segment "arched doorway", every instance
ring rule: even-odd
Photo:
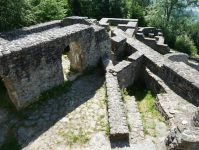
[[[10,107],[14,108],[14,104],[15,106],[19,106],[19,104],[18,97],[13,84],[10,79],[4,76],[0,76],[0,107],[4,108],[5,107],[10,108]],[[16,107],[17,109],[19,108],[17,107]]]
[[[72,76],[85,69],[85,62],[84,53],[84,49],[81,43],[77,41],[73,41],[75,42],[72,42],[65,48],[63,53],[62,54],[62,64],[64,76],[65,81],[66,80]]]

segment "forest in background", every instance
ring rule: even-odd
[[[197,6],[199,2],[198,0],[157,0],[153,1],[149,0],[13,0],[0,0],[0,32],[8,31],[19,28],[49,21],[54,20],[59,20],[69,16],[86,16],[90,18],[95,18],[99,20],[104,17],[111,18],[124,18],[139,19],[139,26],[150,26],[162,29],[165,38],[165,42],[172,48],[176,50],[197,56],[197,48],[199,51],[199,9]]]

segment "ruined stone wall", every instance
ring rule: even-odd
[[[115,26],[117,26],[119,24],[128,24],[128,22],[138,22],[138,19],[128,19],[114,18],[102,18],[99,22],[100,26],[105,27],[108,31],[109,27],[109,22],[110,24],[110,25]]]
[[[61,21],[60,25],[63,27],[65,26],[69,26],[75,24],[80,24],[91,25],[95,25],[92,20],[88,19],[88,17],[81,17],[77,16],[73,16],[71,17],[67,17]]]
[[[84,70],[87,67],[96,66],[100,60],[100,56],[105,53],[109,53],[111,45],[110,40],[107,32],[104,28],[100,27],[93,27],[85,25],[79,24],[66,27],[58,27],[52,28],[43,31],[30,34],[26,34],[25,36],[18,35],[12,38],[12,40],[6,43],[2,43],[0,46],[0,75],[3,79],[9,94],[9,96],[15,105],[17,109],[19,109],[26,106],[36,99],[40,94],[40,92],[48,90],[55,86],[60,85],[64,81],[61,56],[66,46],[70,45],[71,49],[69,53],[69,60],[71,60],[71,66],[80,71]]]
[[[118,81],[117,74],[117,73],[112,71],[114,67],[112,62],[107,55],[103,55],[102,57],[102,61],[103,67],[105,71],[106,83],[107,104],[108,114],[109,123],[110,131],[110,138],[114,140],[122,139],[127,138],[129,137],[129,133],[127,125],[127,118],[126,118],[124,109],[121,95]]]
[[[120,62],[112,68],[113,74],[114,72],[117,76],[117,77],[119,84],[120,89],[125,88],[133,84],[135,77],[135,68],[132,67],[132,63],[130,61],[126,61],[124,60]]]
[[[170,51],[170,49],[168,45],[166,44],[158,43],[155,38],[146,38],[143,33],[137,33],[136,35],[136,39],[137,39],[153,49],[157,51],[162,54],[168,54]]]
[[[34,25],[29,27],[25,27],[18,29],[10,31],[0,33],[0,45],[5,44],[3,41],[2,43],[3,40],[9,42],[7,41],[11,41],[15,38],[23,38],[24,36],[24,35],[32,33],[38,32],[52,28],[57,27],[60,25],[60,20],[56,20],[52,21],[44,23]],[[2,41],[1,40],[2,38]]]

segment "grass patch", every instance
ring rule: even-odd
[[[83,74],[85,75],[94,74],[95,67],[87,67],[87,68],[83,70]]]
[[[107,102],[107,95],[106,92],[103,100],[106,105]]]
[[[106,134],[110,139],[110,130],[109,123],[107,123],[106,128]]]
[[[143,123],[144,131],[144,135],[149,134],[148,130],[146,129],[150,128],[154,130],[156,130],[156,126],[155,119],[156,119],[163,122],[167,125],[167,121],[162,117],[161,117],[159,113],[154,107],[155,98],[155,94],[150,91],[145,84],[146,83],[141,82],[137,83],[135,83],[127,89],[127,90],[130,96],[135,96],[137,102],[138,108],[141,114],[141,118]],[[146,121],[150,118],[151,120],[152,118],[152,122],[150,122]],[[149,125],[150,123],[151,125],[151,126]],[[153,134],[152,136],[154,136]]]
[[[70,148],[74,143],[78,143],[82,145],[83,144],[84,144],[90,140],[91,139],[87,137],[87,134],[90,134],[90,132],[85,132],[87,133],[83,134],[83,130],[81,126],[79,129],[79,134],[77,135],[72,135],[75,133],[72,131],[71,130],[70,134],[63,134],[64,137],[67,138],[67,142],[66,145],[70,145]]]
[[[5,135],[5,138],[4,143],[0,148],[0,150],[20,150],[22,149],[20,145],[19,146],[18,141],[16,135],[16,133],[10,128],[12,127],[9,127]]]
[[[131,131],[131,127],[129,122],[127,122],[127,124],[129,131]]]

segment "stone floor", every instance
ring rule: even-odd
[[[23,148],[24,150],[37,149],[70,149],[70,144],[72,148],[75,147],[81,146],[94,135],[98,132],[106,129],[107,120],[106,105],[103,100],[105,95],[105,89],[102,87],[105,79],[97,73],[96,74],[82,77],[82,78],[74,82],[69,92],[59,96],[54,99],[50,99],[47,104],[41,105],[36,105],[34,109],[29,112],[30,115],[28,119],[24,120],[21,120],[15,116],[11,116],[9,121],[1,125],[2,129],[6,130],[10,125],[15,124],[15,130],[17,130],[18,139],[19,143]],[[81,138],[78,137],[81,136]]]
[[[81,77],[81,78],[73,83],[70,92],[66,93],[48,101],[48,103],[43,105],[36,105],[35,108],[30,110],[29,114],[29,118],[22,120],[16,117],[11,115],[10,119],[6,122],[0,126],[0,130],[3,129],[3,134],[10,125],[15,125],[14,130],[16,131],[18,140],[23,150],[84,150],[109,150],[113,149],[117,150],[121,149],[122,150],[159,150],[161,149],[157,145],[163,143],[164,136],[152,137],[147,135],[143,141],[135,144],[132,143],[127,140],[125,141],[110,141],[105,131],[107,127],[107,120],[108,122],[106,104],[104,103],[105,89],[103,86],[105,79],[99,72],[95,73],[96,74]],[[159,122],[156,127],[158,132],[162,132],[166,131],[166,126]],[[0,140],[2,137],[0,134]],[[152,140],[157,142],[152,142]]]
[[[140,142],[133,142],[132,140],[118,141],[110,141],[107,135],[106,131],[108,124],[107,107],[104,100],[105,94],[105,87],[103,86],[105,82],[105,78],[98,69],[95,74],[81,77],[81,78],[73,82],[69,92],[51,99],[46,104],[46,102],[41,105],[36,105],[35,108],[28,110],[29,119],[21,119],[14,115],[11,115],[7,121],[0,125],[0,145],[2,144],[6,131],[10,126],[14,126],[19,144],[21,145],[23,150],[109,150],[113,149],[117,150],[121,149],[122,150],[166,150],[164,144],[164,140],[167,133],[167,126],[163,123],[156,120],[156,131],[157,137],[146,135]],[[70,63],[69,60],[62,58],[63,69],[67,69]]]

